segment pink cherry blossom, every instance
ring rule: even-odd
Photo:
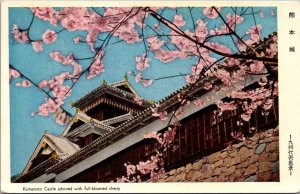
[[[88,73],[87,79],[90,79],[104,72],[105,72],[105,70],[103,62],[102,63],[101,59],[104,53],[103,51],[100,51],[99,54],[92,65],[91,66],[89,70],[89,75]]]
[[[156,23],[157,24],[153,24],[155,25],[153,26],[155,30],[156,30],[160,29],[160,25]]]
[[[124,176],[120,177],[122,178],[118,177],[116,180],[117,183],[121,183],[130,182],[129,179]],[[112,182],[113,182],[113,181],[112,180]]]
[[[216,103],[216,104],[221,111],[233,110],[237,109],[237,106],[236,102],[233,101],[229,102],[225,102],[219,101],[217,102]]]
[[[248,122],[250,119],[251,118],[251,114],[250,114],[245,113],[241,114],[241,117],[243,120]]]
[[[167,120],[168,119],[167,115],[167,111],[161,111],[163,112],[158,112],[159,114],[159,118],[162,120]]]
[[[199,99],[198,99],[194,101],[194,104],[198,107],[202,107],[205,103],[203,100]]]
[[[76,80],[83,70],[80,64],[76,62],[72,54],[70,53],[66,56],[68,57],[63,56],[60,52],[57,51],[55,52],[50,53],[50,58],[51,58],[56,61],[59,62],[63,65],[71,65],[73,68],[73,72],[71,76],[69,73],[68,78],[73,78],[74,80],[72,81],[76,81]]]
[[[245,19],[241,16],[236,14],[230,15],[232,14],[227,14],[226,17],[227,25],[228,23],[229,27],[233,29],[235,26],[235,24],[239,24],[243,22],[244,20]]]
[[[154,80],[148,79],[143,79],[142,81],[141,79],[141,83],[145,86],[143,87],[147,87],[151,85],[152,85],[153,81]]]
[[[148,79],[143,79],[143,78],[141,73],[138,73],[135,78],[135,80],[138,84],[140,82],[141,83],[145,86],[143,87],[148,87],[148,86],[152,85],[153,81],[154,80]]]
[[[150,108],[152,112],[152,116],[154,116],[158,117],[160,115],[156,112],[158,111],[157,108],[158,107],[150,107]]]
[[[200,19],[196,21],[197,25],[197,28],[195,29],[195,33],[200,40],[202,40],[208,35],[207,22],[205,22],[201,19]]]
[[[219,28],[211,29],[210,32],[211,35],[216,35],[225,34],[230,32],[229,27],[228,29],[227,24],[232,30],[236,27],[236,25],[241,23],[245,20],[244,19],[242,16],[235,14],[231,15],[229,12],[226,16],[226,20],[227,26],[226,24],[223,25]]]
[[[193,66],[191,67],[193,75],[194,74],[195,75],[199,75],[200,74],[202,70],[205,65],[202,59],[201,62],[195,66]]]
[[[157,163],[153,162],[154,161],[147,160],[146,162],[140,161],[138,165],[137,166],[137,170],[143,174],[148,174],[154,170],[158,168],[158,167]]]
[[[62,9],[59,11],[59,15],[61,15],[61,25],[66,29],[69,31],[81,30],[85,30],[86,28],[86,26],[89,21],[88,17],[85,18],[84,16],[90,16],[89,12],[88,14],[86,8],[73,7],[69,7],[67,8]]]
[[[61,100],[66,98],[71,93],[70,86],[63,85],[65,80],[69,78],[70,78],[74,77],[72,76],[67,72],[64,72],[54,77],[53,79],[49,80],[43,80],[43,81],[39,83],[39,87],[42,88],[49,87],[49,88],[53,94],[54,97],[56,97]]]
[[[48,29],[43,33],[42,38],[44,43],[49,44],[50,44],[56,41],[57,37],[57,34],[52,30]]]
[[[173,22],[177,27],[181,27],[185,25],[186,23],[186,21],[184,21],[183,16],[180,14],[176,14],[174,17],[174,21]]]
[[[239,140],[240,141],[245,141],[246,139],[243,133],[235,131],[233,131],[232,133],[231,131],[231,136],[235,139]],[[239,122],[239,123],[243,124],[240,122]]]
[[[188,84],[192,84],[196,82],[199,78],[199,76],[197,75],[189,74],[191,75],[186,75],[185,77],[186,81]]]
[[[156,51],[158,50],[164,45],[165,41],[161,40],[158,38],[154,36],[152,36],[147,39],[147,40],[149,44],[150,48],[152,51]]]
[[[233,79],[230,74],[230,72],[229,72],[224,69],[218,69],[216,72],[218,78],[222,80],[221,81],[226,85],[229,86],[231,83],[232,85]]]
[[[136,166],[135,165],[127,164],[125,162],[124,166],[126,167],[127,176],[134,175],[136,172]]]
[[[9,79],[14,78],[19,78],[20,77],[20,73],[16,70],[12,69],[9,69]]]
[[[73,62],[69,64],[72,66],[73,66],[73,73],[71,77],[72,78],[74,78],[73,81],[76,81],[79,76],[82,72],[83,70],[80,64],[75,61],[73,61]],[[103,68],[102,71],[103,73]]]
[[[253,61],[250,65],[250,71],[253,73],[257,73],[261,72],[264,68],[264,63],[261,61]]]
[[[264,12],[262,11],[260,11],[259,14],[261,18],[264,18]]]
[[[153,138],[157,140],[160,144],[163,144],[163,141],[160,133],[155,132],[157,131],[152,131],[152,132],[145,134],[144,137],[146,139]]]
[[[226,46],[217,42],[207,42],[206,45],[213,49],[214,49],[222,53],[231,54],[232,54],[232,50]]]
[[[247,47],[247,45],[250,45],[254,42],[251,40],[244,41],[246,44],[246,46],[242,41],[238,40],[237,39],[236,45],[239,49],[241,51],[246,51]],[[250,41],[252,42],[250,43],[249,41]]]
[[[143,100],[138,96],[136,96],[135,95],[134,100],[137,104],[142,105],[143,104]]]
[[[137,83],[142,81],[142,77],[141,73],[138,73],[135,78],[135,80]]]
[[[166,51],[162,49],[160,49],[153,52],[155,53],[155,57],[161,61],[165,63],[171,62],[177,59],[178,58],[186,58],[186,55],[183,53],[179,51]]]
[[[262,108],[265,110],[269,110],[273,105],[273,99],[267,99],[265,103],[263,104]]]
[[[46,98],[44,103],[39,107],[39,115],[42,116],[48,116],[49,111],[50,112],[54,112],[59,108],[62,103],[63,102],[56,102],[49,98]]]
[[[28,34],[28,30],[20,30],[16,24],[14,24],[12,33],[14,34],[14,37],[17,42],[24,43],[28,43],[29,41]]]
[[[142,23],[144,16],[144,14],[138,10],[140,9],[138,8],[134,8],[131,10],[133,15],[133,16],[119,27],[114,34],[116,36],[123,40],[127,43],[130,44],[142,41],[142,39],[139,34],[137,30],[135,29],[135,25],[139,26],[141,28],[143,27]],[[127,14],[120,14],[117,16],[113,17],[109,19],[108,18],[109,22],[116,23],[116,24],[121,21],[122,21],[123,18],[127,16]],[[111,11],[114,12],[115,13],[120,11],[124,13],[125,10],[130,12],[130,8],[123,8],[121,9],[116,9],[113,11],[112,10],[108,10],[105,12],[104,16],[105,15],[108,13],[107,11]],[[115,10],[116,10],[118,11],[115,12]]]
[[[34,13],[36,17],[45,21],[49,21],[52,25],[56,25],[58,20],[57,17],[57,13],[55,9],[50,7],[40,7],[36,8],[31,8],[32,12]]]
[[[122,27],[117,30],[115,34],[118,37],[125,41],[127,42],[125,43],[132,44],[138,42],[140,42],[142,39],[139,34],[134,28],[133,26],[134,26],[132,23],[131,25],[127,27],[123,25],[122,26]]]
[[[76,22],[70,18],[65,18],[61,20],[61,25],[66,29],[69,31],[75,31],[77,29],[76,24]]]
[[[275,16],[275,14],[274,10],[271,10],[271,15],[274,16]]]
[[[95,52],[94,45],[97,39],[97,37],[99,33],[98,31],[94,30],[90,31],[89,30],[88,36],[87,34],[86,40],[89,46],[90,46],[90,50],[93,52]]]
[[[268,56],[272,57],[272,58],[277,55],[278,51],[278,48],[277,41],[276,39],[276,43],[271,43],[269,47],[269,48],[266,49],[266,54],[267,52]]]
[[[75,44],[79,43],[82,39],[82,37],[80,36],[76,36],[78,37],[74,38],[74,42]]]
[[[250,38],[255,42],[259,42],[260,38],[260,33],[262,29],[262,26],[261,25],[257,25],[255,26],[254,26],[246,31],[246,34],[250,35]]]
[[[32,85],[28,80],[24,80],[20,83],[16,83],[16,86],[21,87],[30,87]]]
[[[212,8],[214,7],[208,7],[203,9],[203,14],[207,17],[211,19],[216,19],[214,18],[218,17],[218,13]],[[216,8],[218,11],[219,13],[221,9],[220,7],[216,7]]]
[[[163,135],[164,142],[166,142],[168,144],[172,143],[175,137],[176,133],[176,128],[169,127],[168,129]]]
[[[142,71],[149,67],[150,67],[149,62],[152,60],[149,58],[144,56],[146,56],[145,52],[141,57],[137,56],[136,59],[137,64],[136,65],[136,69],[140,71]]]
[[[209,90],[213,87],[211,83],[209,82],[205,82],[204,85],[204,89]]]
[[[169,54],[173,54],[174,56],[172,57],[176,57],[175,59],[179,57],[180,58],[184,59],[191,55],[196,54],[198,51],[196,46],[192,42],[187,40],[186,38],[179,36],[175,35],[177,34],[171,31],[170,34],[172,36],[171,38],[171,42],[182,52],[174,51],[169,51]],[[186,30],[183,32],[189,36],[193,37],[195,36],[195,32],[191,32],[188,30]],[[199,33],[202,30],[206,31],[204,30],[202,25],[201,27],[197,28]],[[200,40],[201,38],[199,37],[196,38]],[[158,54],[160,54],[159,52]],[[157,58],[159,58],[158,56]]]
[[[152,116],[158,117],[162,120],[167,120],[168,119],[167,115],[167,111],[159,111],[158,113],[157,109],[155,109],[151,107],[152,113],[153,111]]]
[[[174,115],[176,115],[174,116],[178,118],[184,111],[183,112],[183,107],[181,106],[175,111]]]
[[[73,57],[72,59],[71,55],[68,55],[68,57],[64,57],[59,51],[54,52],[50,53],[50,58],[51,58],[56,61],[59,62],[64,65],[69,64],[73,61]]]
[[[50,83],[49,82],[48,80],[44,80],[38,84],[40,86],[38,87],[42,89],[46,87],[48,87],[46,86]]]
[[[44,51],[43,50],[43,46],[42,41],[35,41],[31,43],[33,48],[36,53]]]

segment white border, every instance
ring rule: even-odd
[[[80,6],[84,7],[91,6],[138,6],[142,5],[157,6],[168,6],[172,5],[176,2],[176,6],[210,6],[213,4],[217,6],[228,6],[228,1],[203,2],[197,1],[134,1],[105,1],[101,2],[97,1],[23,1],[4,1],[1,5],[1,188],[0,192],[11,192],[26,193],[23,189],[25,187],[39,187],[43,189],[53,187],[57,190],[42,191],[44,192],[59,193],[58,188],[72,186],[95,186],[120,187],[122,193],[127,192],[133,193],[140,192],[157,192],[161,193],[168,192],[183,192],[185,193],[194,192],[270,192],[274,193],[281,192],[300,192],[300,156],[296,154],[300,152],[300,128],[298,122],[300,119],[300,113],[298,97],[300,93],[299,83],[300,67],[299,69],[300,54],[296,54],[300,52],[300,28],[300,24],[299,20],[300,16],[300,1],[295,1],[291,2],[285,1],[248,1],[229,3],[238,6],[278,6],[278,13],[279,57],[279,91],[280,95],[279,99],[280,129],[280,182],[264,183],[178,183],[149,183],[127,184],[105,183],[82,184],[84,183],[68,184],[63,183],[55,184],[46,184],[10,183],[10,155],[9,142],[10,138],[9,113],[9,91],[8,64],[8,34],[10,31],[8,28],[8,7],[38,6]],[[294,144],[294,167],[293,176],[289,176],[288,165],[288,152],[287,148],[290,133]],[[288,19],[288,14],[291,10],[296,12],[296,17],[293,21]],[[296,45],[296,53],[292,54],[288,52],[288,46]],[[296,30],[296,35],[291,37],[287,34],[290,29]],[[105,193],[114,192],[118,192],[115,190],[106,190]],[[99,191],[87,191],[90,192],[101,192]],[[27,191],[27,193],[34,193],[31,191]]]

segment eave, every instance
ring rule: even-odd
[[[109,85],[101,85],[101,86],[88,93],[88,94],[76,101],[77,102],[72,103],[72,107],[73,106],[82,110],[82,111],[86,111],[90,109],[89,105],[86,109],[87,105],[91,104],[97,99],[98,99],[106,93],[114,96],[121,99],[128,101],[128,102],[136,104],[138,106],[145,107],[149,107],[147,106],[152,105],[146,100],[142,100],[143,103],[141,105],[136,103],[133,98],[137,97],[133,94],[128,92],[114,87]]]

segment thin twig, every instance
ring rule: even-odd
[[[15,67],[13,65],[9,64],[10,69],[13,69],[19,72],[21,76],[22,77],[29,81],[37,88],[45,94],[51,99],[55,102],[56,98],[51,96],[49,93],[50,92],[47,92],[43,89],[40,88],[37,83],[36,83],[30,78],[22,73],[22,71],[21,71]],[[59,107],[70,116],[72,116],[72,114],[70,113],[61,106]]]

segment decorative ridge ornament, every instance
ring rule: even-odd
[[[128,74],[126,73],[125,72],[124,79],[127,83],[128,81]]]

